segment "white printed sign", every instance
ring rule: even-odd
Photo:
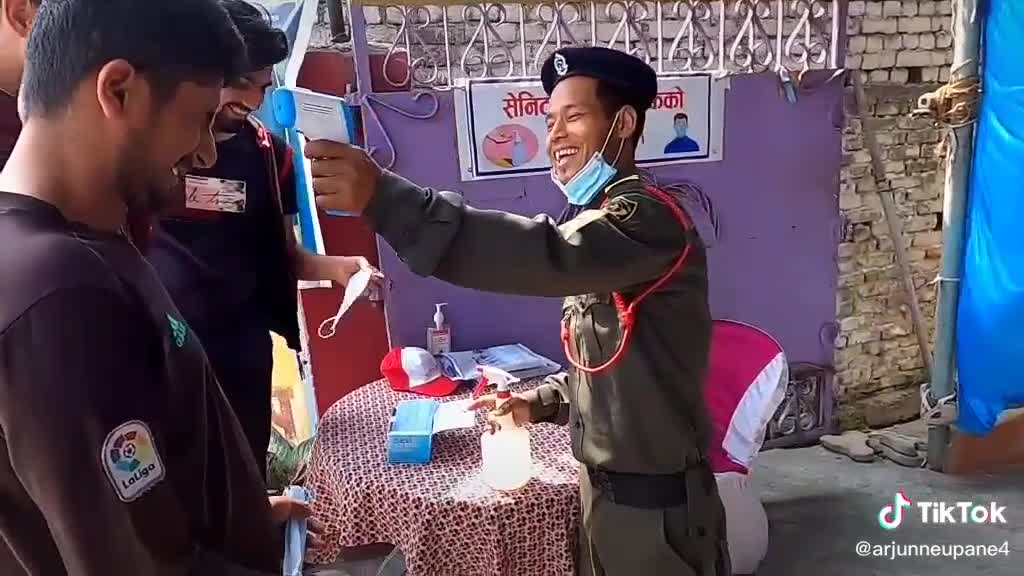
[[[472,180],[543,173],[551,170],[546,148],[548,98],[539,81],[469,80],[464,89],[464,97],[455,99],[463,180]],[[683,162],[721,161],[724,114],[724,95],[728,85],[728,79],[714,79],[706,73],[659,78],[659,88],[653,107],[647,111],[644,133],[636,154],[637,164],[650,165]]]

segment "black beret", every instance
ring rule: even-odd
[[[621,51],[600,47],[572,47],[556,50],[543,64],[541,74],[543,87],[549,96],[559,81],[575,76],[583,76],[597,79],[615,89],[631,105],[640,111],[645,111],[653,105],[658,90],[656,73],[648,64],[636,57]]]

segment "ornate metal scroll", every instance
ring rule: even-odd
[[[462,19],[472,30],[466,45],[463,49],[460,64],[461,76],[468,78],[497,78],[514,76],[516,59],[511,42],[515,41],[517,23],[509,21],[506,7],[501,3],[467,5],[462,10]],[[507,41],[499,30],[513,28],[511,35],[513,40]]]
[[[430,30],[435,24],[430,10],[423,6],[390,6],[385,8],[385,22],[390,23],[395,18],[398,28],[384,58],[383,75],[386,81],[393,86],[424,85],[434,85],[443,79],[442,68],[435,57],[436,50],[431,49],[424,37],[424,32]],[[404,77],[394,78],[392,61],[401,54],[406,62]],[[410,58],[413,53],[417,56]]]
[[[680,21],[678,32],[673,36],[665,58],[669,66],[662,66],[658,72],[677,71],[703,71],[712,70],[718,67],[720,51],[718,45],[718,35],[715,29],[719,21],[711,3],[703,0],[684,0],[674,2],[669,8],[659,5],[662,10],[668,9],[668,18]],[[679,66],[668,67],[677,62]],[[663,39],[665,34],[659,34]]]
[[[523,76],[539,75],[541,67],[544,61],[552,52],[565,46],[582,45],[573,29],[575,25],[584,22],[586,12],[583,3],[573,2],[555,2],[539,4],[527,13],[531,16],[528,22],[524,22],[524,26],[539,26],[544,32],[539,44],[533,51],[533,57],[529,67],[524,70]],[[524,42],[523,51],[527,50]]]
[[[787,37],[784,46],[782,67],[802,72],[810,69],[826,67],[830,54],[829,10],[822,0],[792,0],[788,2],[791,15],[797,20],[794,29]]]
[[[645,25],[651,18],[652,12],[648,8],[647,2],[625,1],[612,1],[605,5],[604,13],[607,20],[616,24],[615,28],[605,46],[611,48],[619,48],[623,51],[641,58],[650,63],[652,58],[652,54],[656,57],[658,53],[655,42],[648,36]]]
[[[806,363],[792,363],[790,367],[790,378],[783,403],[779,406],[769,424],[764,445],[765,449],[812,445],[823,435],[831,432],[833,428],[833,397],[832,390],[833,372],[830,368]]]
[[[388,103],[373,95],[364,95],[362,101],[369,118],[383,138],[387,153],[384,159],[377,156],[379,149],[375,146],[369,146],[368,153],[386,170],[392,169],[397,159],[397,151],[385,126],[380,119],[375,106],[379,106],[392,111],[410,119],[423,120],[433,118],[439,110],[439,101],[434,93],[426,91],[420,91],[413,94],[413,102],[415,103],[425,98],[428,104],[426,111],[417,113],[403,109]]]
[[[367,18],[371,25],[363,32],[388,46],[386,64],[391,65],[400,54],[410,62],[404,75],[386,69],[385,79],[394,86],[449,88],[466,78],[536,77],[545,58],[556,48],[568,45],[602,45],[637,55],[663,74],[687,72],[753,73],[772,70],[786,77],[809,70],[835,68],[839,57],[836,47],[842,27],[835,22],[843,0],[668,0],[660,2],[628,0],[601,2],[551,0],[513,4],[489,2],[457,4],[443,0],[391,0],[384,8],[359,5],[368,14],[384,11],[386,18]]]
[[[784,19],[778,18],[778,14],[773,11],[773,5],[777,7],[781,3],[768,0],[736,0],[732,11],[739,24],[739,30],[730,45],[728,56],[731,63],[741,72],[760,72],[770,69],[776,58],[776,51],[773,41],[779,37]],[[766,22],[774,18],[777,30],[767,31]]]

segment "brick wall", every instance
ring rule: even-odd
[[[894,193],[897,210],[902,219],[905,242],[929,336],[934,328],[935,289],[931,283],[939,270],[941,254],[941,222],[944,160],[940,157],[942,132],[927,121],[908,118],[917,97],[947,80],[952,57],[951,2],[930,0],[887,1],[855,0],[850,2],[848,66],[862,74],[883,155],[886,185]],[[916,416],[919,410],[919,385],[926,378],[890,238],[869,166],[871,160],[863,144],[860,120],[852,120],[844,134],[845,165],[841,177],[840,204],[844,225],[838,257],[840,274],[837,313],[840,328],[835,359],[841,424],[845,427],[884,425]]]

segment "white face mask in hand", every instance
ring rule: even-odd
[[[322,339],[328,339],[334,336],[336,332],[336,327],[344,315],[356,300],[367,292],[373,273],[371,270],[361,270],[351,277],[346,287],[343,299],[335,316],[326,319],[319,325],[318,334]]]
[[[307,532],[307,519],[293,517],[287,521],[285,551],[283,562],[283,576],[302,576],[302,569],[306,550]],[[295,486],[290,486],[285,490],[284,495],[309,504],[312,500],[312,493],[303,487]]]

